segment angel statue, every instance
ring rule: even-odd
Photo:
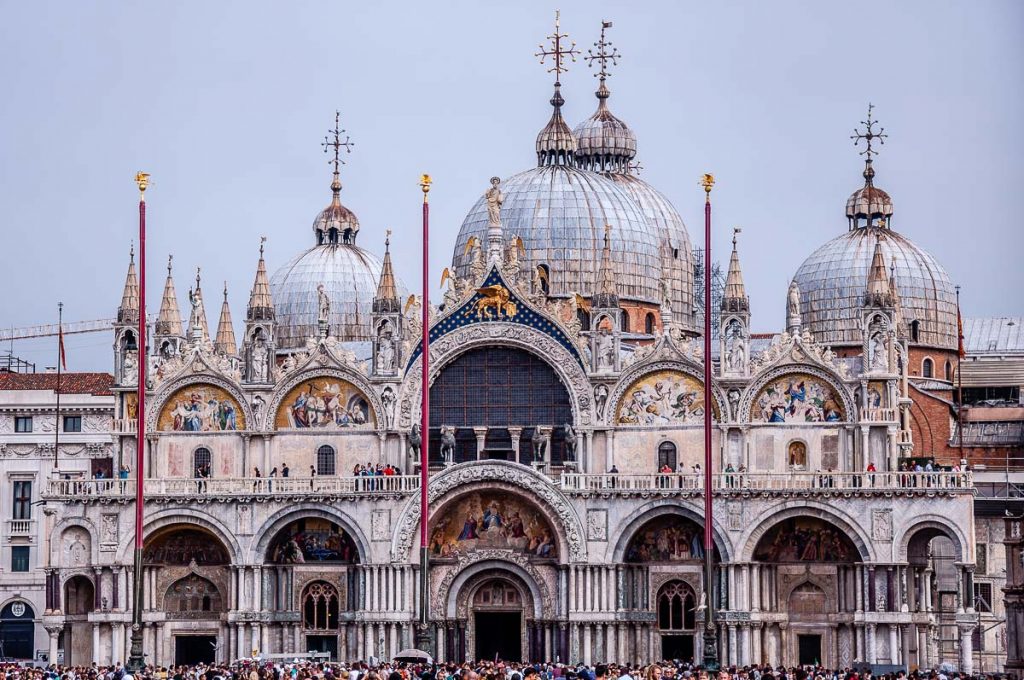
[[[460,299],[460,295],[457,286],[457,282],[454,273],[447,267],[442,271],[441,282],[441,286],[444,290],[443,298],[445,311],[449,312],[456,307]]]
[[[505,254],[504,266],[507,274],[513,279],[518,279],[520,272],[520,257],[525,255],[525,250],[522,238],[517,235],[512,237],[507,247]]]

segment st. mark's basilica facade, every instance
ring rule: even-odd
[[[404,289],[384,241],[383,258],[365,248],[357,215],[343,205],[337,164],[329,202],[289,262],[269,276],[261,249],[239,344],[225,299],[214,333],[205,306],[210,297],[197,274],[184,320],[170,268],[147,356],[138,356],[139,285],[132,261],[114,327],[112,475],[100,480],[70,463],[44,487],[47,564],[43,616],[51,657],[70,663],[124,660],[130,633],[135,482],[118,479],[118,468],[135,460],[138,362],[147,362],[143,640],[148,662],[159,664],[321,650],[343,659],[385,658],[414,643],[419,571],[419,447],[426,438],[429,457],[429,602],[436,657],[628,662],[702,656],[703,414],[712,408],[716,576],[712,594],[721,656],[726,663],[955,665],[971,669],[976,535],[971,475],[934,429],[950,427],[949,411],[936,419],[933,404],[950,402],[958,336],[954,288],[942,266],[897,229],[892,200],[876,183],[871,154],[830,240],[810,254],[777,299],[786,313],[774,335],[752,335],[737,241],[715,309],[704,310],[696,293],[702,276],[685,225],[671,202],[634,172],[637,137],[611,110],[603,73],[595,113],[572,130],[563,119],[557,83],[550,118],[536,138],[537,166],[492,182],[462,223],[440,305],[430,307],[430,431],[421,437],[421,300]],[[702,314],[715,324],[713,404],[703,402]],[[936,469],[911,471],[928,458]]]

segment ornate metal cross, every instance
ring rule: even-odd
[[[560,11],[556,9],[555,28],[554,33],[546,37],[552,42],[549,50],[543,44],[539,45],[540,51],[534,55],[540,58],[540,63],[544,64],[547,57],[553,57],[553,64],[547,71],[556,75],[556,85],[559,85],[560,74],[569,70],[563,63],[564,57],[569,57],[574,63],[580,52],[575,48],[576,44],[573,40],[567,49],[562,43],[563,39],[568,38],[568,34],[560,33]]]
[[[325,153],[328,153],[328,149],[333,148],[334,152],[333,159],[328,161],[334,166],[334,174],[339,173],[339,164],[344,164],[344,161],[340,159],[340,149],[344,147],[347,153],[351,153],[351,148],[354,144],[346,133],[344,141],[341,141],[341,135],[345,134],[345,130],[340,128],[340,112],[336,110],[335,125],[334,129],[328,131],[333,137],[333,141],[327,136],[322,144]]]
[[[607,63],[610,61],[613,66],[617,64],[617,59],[622,57],[611,41],[606,40],[605,35],[605,30],[613,26],[611,21],[602,21],[601,33],[599,41],[594,43],[596,50],[592,49],[588,49],[588,53],[585,59],[591,68],[596,60],[600,65],[600,70],[593,75],[599,77],[602,81],[611,75],[607,68]]]
[[[872,117],[873,108],[873,104],[869,103],[867,120],[860,123],[865,126],[865,132],[861,132],[855,128],[854,133],[850,138],[854,141],[854,145],[858,146],[861,140],[865,141],[866,146],[865,150],[860,152],[860,155],[866,155],[867,160],[871,160],[872,155],[877,155],[878,152],[871,147],[874,140],[878,140],[879,145],[884,145],[884,139],[888,137],[884,132],[884,128],[880,127],[877,132],[873,129],[876,122]]]

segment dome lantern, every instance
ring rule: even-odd
[[[576,139],[560,113],[565,102],[560,92],[560,75],[568,70],[563,60],[568,56],[574,63],[579,52],[575,47],[575,42],[571,42],[567,48],[562,42],[569,36],[560,32],[560,12],[556,10],[555,27],[554,32],[548,36],[550,48],[540,45],[540,52],[535,54],[543,65],[548,57],[552,57],[552,65],[547,71],[555,74],[554,93],[550,102],[553,108],[552,117],[536,137],[536,149],[538,160],[538,167],[563,166],[572,166],[577,148]]]
[[[345,163],[340,156],[341,147],[349,154],[353,145],[348,136],[341,142],[341,135],[346,132],[339,125],[340,113],[336,111],[335,128],[327,131],[333,135],[333,141],[327,136],[322,144],[326,153],[333,148],[333,159],[329,161],[333,166],[333,176],[331,187],[333,195],[331,203],[315,219],[313,229],[316,236],[316,245],[336,245],[340,244],[355,245],[356,236],[359,230],[359,223],[355,214],[340,202],[340,193],[342,186],[340,180],[340,165]]]
[[[893,213],[893,206],[891,198],[888,193],[874,185],[875,174],[872,157],[879,152],[871,146],[876,140],[881,146],[888,136],[881,127],[876,132],[874,126],[877,122],[872,117],[873,105],[869,103],[867,120],[860,123],[865,126],[864,133],[856,129],[851,137],[854,141],[855,146],[864,140],[866,148],[859,153],[865,157],[864,186],[853,193],[847,201],[846,212],[850,230],[863,226],[871,227],[877,222],[879,227],[887,227]],[[865,220],[862,226],[860,220]]]

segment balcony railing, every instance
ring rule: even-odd
[[[115,434],[135,434],[137,431],[137,420],[133,419],[112,419],[111,424],[111,432]]]
[[[866,409],[861,409],[861,420],[864,422],[897,422],[897,414],[896,409],[888,408],[868,408]]]
[[[864,492],[899,490],[938,490],[973,491],[972,472],[877,472],[871,473],[831,472],[748,473],[716,473],[712,478],[712,487],[715,492],[728,493],[757,492],[849,491]],[[569,493],[613,493],[626,495],[641,493],[701,492],[703,488],[703,475],[690,473],[651,474],[645,475],[564,473],[560,481],[562,490]]]
[[[34,533],[34,528],[35,520],[31,519],[6,519],[7,529],[7,535],[11,537],[31,537]]]
[[[144,480],[144,495],[149,498],[206,496],[211,497],[305,495],[367,495],[408,494],[419,489],[419,477],[415,475],[347,477],[336,476],[259,478],[200,478],[150,479]],[[54,498],[114,498],[135,496],[136,480],[105,479],[101,480],[49,480],[44,495]]]

